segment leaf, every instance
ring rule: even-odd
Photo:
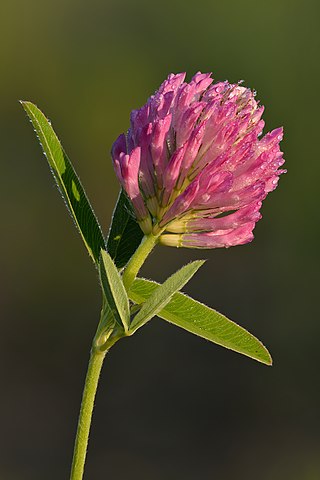
[[[98,265],[101,248],[105,248],[105,244],[103,235],[94,212],[78,177],[50,123],[44,115],[35,105],[30,102],[20,101],[31,121],[58,187],[67,207],[81,235],[87,249],[94,262]]]
[[[260,341],[246,330],[216,311],[193,299],[184,294],[178,292],[174,294],[170,301],[158,314],[159,317],[194,334],[220,345],[252,358],[260,362],[268,365],[272,365],[272,359],[268,351]],[[129,293],[130,299],[137,303],[145,302],[158,288],[158,283],[140,278],[137,278],[133,284]]]
[[[130,327],[130,331],[134,332],[135,331],[149,321],[152,317],[156,315],[170,302],[172,295],[183,287],[192,277],[203,264],[205,260],[197,260],[186,265],[172,275],[161,285],[155,288],[140,310],[135,317]]]
[[[100,278],[103,291],[112,314],[116,322],[120,325],[124,327],[125,331],[127,331],[129,326],[130,318],[129,300],[120,275],[117,268],[109,255],[105,250],[101,250],[100,273]]]
[[[119,269],[124,267],[138,247],[141,242],[143,235],[143,233],[139,225],[135,220],[131,205],[125,193],[121,189],[113,214],[112,221],[108,236],[107,245],[107,250]]]

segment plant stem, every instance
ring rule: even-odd
[[[131,286],[135,279],[140,269],[147,257],[151,252],[158,240],[158,236],[154,236],[153,234],[149,234],[151,235],[144,236],[139,247],[131,258],[123,274],[123,282],[125,287],[128,292]]]
[[[98,329],[91,352],[85,383],[79,417],[74,449],[70,480],[82,480],[83,476],[90,429],[95,397],[97,389],[100,374],[105,356],[109,348],[122,336],[121,332],[113,337],[108,338],[103,349],[103,345],[99,345],[98,339],[101,333]],[[123,282],[127,291],[129,290],[147,256],[148,256],[158,241],[158,236],[151,234],[143,238],[140,245],[130,260],[123,274]],[[104,311],[103,306],[101,320],[102,322]]]
[[[93,348],[91,352],[84,388],[80,412],[76,437],[75,441],[73,457],[70,480],[82,480],[83,476],[90,428],[94,403],[98,382],[106,351],[102,352]]]

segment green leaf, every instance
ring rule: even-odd
[[[135,331],[146,323],[154,316],[158,314],[170,301],[174,293],[180,290],[192,277],[203,264],[205,260],[197,260],[186,265],[172,275],[161,285],[155,288],[140,310],[135,317],[130,327],[130,331],[134,332]]]
[[[119,269],[124,267],[138,247],[141,242],[143,235],[143,233],[139,225],[135,220],[131,205],[125,193],[121,189],[114,212],[107,242],[107,250]]]
[[[158,314],[159,317],[192,333],[232,350],[245,355],[265,364],[272,365],[272,359],[268,351],[260,341],[246,330],[230,320],[223,315],[201,303],[179,292],[174,294],[171,300]],[[134,302],[139,303],[146,301],[157,289],[159,285],[158,283],[140,278],[137,278],[129,291],[129,296]]]
[[[76,173],[50,123],[44,115],[35,105],[30,102],[21,101],[21,103],[31,121],[58,187],[68,209],[81,235],[87,249],[90,255],[97,265],[99,262],[100,250],[105,247],[104,237],[95,215],[84,190]]]
[[[124,327],[125,331],[127,331],[129,326],[130,318],[129,300],[120,275],[116,266],[107,252],[101,249],[100,274],[100,278],[103,291],[112,314],[116,322],[120,325]]]

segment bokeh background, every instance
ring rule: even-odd
[[[196,337],[157,319],[129,340],[118,343],[107,358],[96,402],[86,473],[86,479],[177,480],[210,479],[311,480],[320,479],[319,280],[319,2],[314,0],[218,1],[70,0],[2,0],[0,6],[1,240],[0,271],[1,292],[0,381],[0,480],[54,480],[68,478],[79,405],[91,340],[99,316],[100,296],[96,273],[58,193],[34,134],[17,99],[33,100],[49,116],[81,178],[106,232],[119,188],[108,156],[113,140],[128,127],[130,110],[141,106],[169,72],[187,71],[190,78],[197,70],[212,71],[216,80],[245,81],[245,85],[255,88],[265,107],[266,130],[285,125],[284,149],[289,173],[281,178],[279,188],[267,198],[253,244],[230,249],[199,252],[158,247],[143,269],[144,275],[161,281],[189,259],[208,258],[208,262],[184,290],[228,315],[262,339],[272,352],[275,366],[269,368]]]

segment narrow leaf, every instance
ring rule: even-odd
[[[97,265],[99,262],[100,250],[105,247],[104,238],[96,217],[78,177],[50,123],[44,115],[35,105],[30,102],[21,102],[22,105],[31,121],[48,162],[51,170],[61,194],[90,255]]]
[[[120,275],[116,266],[107,252],[101,249],[100,274],[101,285],[107,301],[115,320],[120,325],[122,325],[127,332],[129,326],[130,318],[129,300]]]
[[[152,317],[156,315],[170,302],[172,295],[181,289],[192,277],[203,264],[205,260],[197,260],[186,265],[172,275],[161,285],[155,288],[140,310],[135,317],[129,330],[133,332],[135,331],[149,321]]]
[[[124,267],[138,247],[141,242],[143,235],[143,233],[139,225],[135,220],[131,205],[125,193],[121,189],[113,214],[111,226],[109,232],[107,243],[107,250],[119,269]]]
[[[174,294],[171,300],[158,314],[159,317],[190,332],[224,347],[245,355],[265,364],[272,365],[272,359],[268,351],[260,341],[246,330],[216,311],[193,299],[184,294],[178,292]],[[158,288],[158,283],[140,278],[137,278],[133,284],[129,293],[130,299],[137,303],[143,302],[149,299]]]

